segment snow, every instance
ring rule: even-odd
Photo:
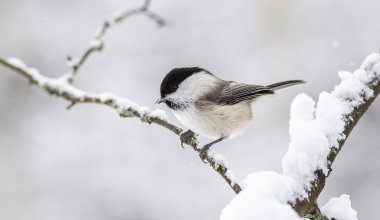
[[[227,160],[225,159],[223,155],[214,151],[208,151],[208,156],[214,160],[215,164],[214,163],[214,168],[216,169],[220,166],[229,167]],[[231,181],[231,185],[238,183],[237,179],[235,175],[232,171],[231,169],[227,169],[226,173],[225,174]],[[199,144],[198,145],[199,147]]]
[[[67,65],[72,68],[75,66],[76,66],[80,63],[80,59],[76,57],[70,57],[67,61]]]
[[[228,169],[225,174],[227,177],[228,178],[231,180],[231,185],[239,184],[238,183],[238,181],[235,175],[231,169]]]
[[[110,102],[112,103],[114,108],[121,114],[125,112],[130,110],[138,112],[141,116],[146,115],[144,116],[155,117],[165,120],[167,118],[168,118],[166,114],[163,110],[157,109],[152,111],[149,107],[141,106],[134,102],[128,99],[116,96],[117,95],[107,92],[103,92],[105,93],[96,94],[92,94],[90,93],[86,95],[89,97],[93,97],[91,98],[97,99],[99,98],[102,103]]]
[[[125,10],[120,10],[116,11],[113,13],[112,14],[107,20],[110,25],[114,24],[119,20],[123,18],[125,16],[126,12]]]
[[[328,174],[327,157],[332,148],[338,148],[338,141],[345,138],[343,132],[346,121],[346,117],[351,111],[373,95],[373,91],[366,85],[379,76],[378,69],[376,75],[373,68],[380,63],[380,54],[372,54],[366,58],[361,68],[352,73],[340,71],[339,76],[342,80],[340,84],[335,87],[332,93],[322,92],[319,96],[319,101],[315,108],[313,99],[305,94],[301,94],[296,97],[291,105],[290,124],[290,140],[289,149],[283,159],[283,166],[284,174],[288,175],[294,178],[299,185],[297,192],[303,198],[305,198],[314,178],[314,171],[322,170],[326,176]]]
[[[13,57],[11,57],[6,59],[7,62],[15,67],[20,69],[25,72],[29,72],[28,73],[39,85],[43,85],[45,82],[45,78],[41,75],[37,69],[29,67],[21,60],[17,58]]]
[[[346,138],[343,132],[350,113],[367,99],[373,96],[373,92],[369,85],[379,83],[380,77],[380,54],[374,53],[367,57],[360,68],[351,73],[342,71],[338,74],[341,79],[341,83],[335,87],[331,93],[325,92],[320,93],[317,105],[311,97],[306,94],[300,94],[296,96],[291,105],[290,121],[289,126],[290,139],[289,148],[282,161],[283,174],[272,172],[260,172],[249,174],[244,181],[244,188],[224,209],[221,214],[220,220],[271,219],[300,219],[288,203],[294,204],[297,199],[306,199],[315,179],[315,171],[322,170],[324,174],[329,174],[327,157],[333,148],[338,148],[340,140]],[[348,195],[344,195],[337,199],[331,199],[329,203],[322,208],[327,216],[332,216],[340,220],[351,220],[356,219],[356,212],[351,207]]]
[[[292,188],[294,184],[294,180],[287,176],[270,171],[263,171],[248,175],[248,177],[244,180],[243,185],[244,190],[237,195],[223,210],[220,217],[221,220],[295,220],[300,219],[297,214],[287,203],[288,198],[292,196]]]
[[[338,141],[344,137],[342,133],[345,123],[342,115],[348,113],[347,108],[342,102],[331,94],[326,92],[322,92],[319,97],[319,101],[315,109],[313,99],[305,94],[298,95],[294,100],[291,106],[290,125],[290,140],[289,148],[283,159],[283,166],[284,174],[288,175],[294,178],[300,184],[298,192],[303,199],[307,196],[307,192],[311,187],[311,183],[314,179],[314,171],[321,170],[327,175],[328,171],[326,159],[332,147],[338,146]]]
[[[322,92],[319,97],[319,99],[316,111],[316,117],[315,121],[319,124],[317,125],[327,138],[329,144],[329,148],[333,147],[338,146],[338,141],[344,138],[342,132],[344,129],[345,123],[342,117],[350,112],[348,107],[345,102],[341,102],[337,97],[335,97],[331,94],[326,92]]]
[[[25,64],[24,62],[17,58],[14,57],[10,57],[6,59],[6,61],[14,66],[24,70],[28,69],[28,68]]]
[[[305,94],[297,96],[294,100],[291,109],[290,130],[291,140],[288,151],[283,159],[283,166],[284,174],[290,176],[295,179],[301,185],[297,188],[299,189],[297,193],[303,198],[307,196],[307,193],[304,189],[302,183],[309,183],[314,179],[314,175],[313,171],[319,168],[324,168],[325,158],[322,157],[327,155],[329,151],[328,141],[323,132],[319,128],[318,124],[313,117],[315,110],[313,106],[314,102],[310,97]],[[308,108],[302,112],[303,106],[307,106]],[[309,189],[310,185],[305,188]],[[292,123],[294,119],[295,123]]]
[[[99,49],[103,46],[103,42],[101,40],[97,39],[92,39],[89,44],[89,47],[92,48]]]
[[[330,219],[335,218],[333,219],[342,220],[358,220],[356,210],[353,209],[351,205],[350,196],[345,194],[337,198],[331,198],[326,205],[324,205],[321,209],[322,214],[323,214]]]
[[[214,151],[208,151],[208,156],[212,157],[217,164],[227,164],[227,162],[223,155],[218,153]]]
[[[155,109],[157,110],[153,110],[150,114],[151,117],[155,117],[163,120],[168,120],[168,117],[165,111],[160,109]]]

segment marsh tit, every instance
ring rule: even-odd
[[[242,133],[252,118],[251,104],[260,97],[274,94],[277,90],[291,86],[306,83],[301,80],[293,80],[276,83],[265,86],[255,85],[222,80],[206,70],[198,67],[188,67],[186,68],[176,68],[172,70],[166,75],[161,84],[160,91],[161,98],[155,103],[165,103],[174,113],[177,119],[184,125],[190,129],[181,135],[180,139],[182,145],[194,136],[194,133],[213,139],[213,141],[205,145],[200,151],[201,157],[206,154],[209,149],[212,145],[221,141],[235,137]]]

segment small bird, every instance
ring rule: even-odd
[[[272,95],[277,90],[291,86],[306,83],[301,80],[290,80],[264,86],[222,80],[203,68],[195,67],[185,67],[183,68],[175,68],[168,73],[163,80],[160,87],[160,92],[161,98],[155,102],[160,103],[164,102],[174,113],[178,120],[189,129],[180,136],[181,144],[185,143],[196,134],[194,133],[213,139],[213,141],[205,145],[200,151],[200,155],[202,160],[212,145],[227,139],[233,138],[242,133],[252,118],[251,104],[261,96]]]

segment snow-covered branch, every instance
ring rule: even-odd
[[[121,117],[138,117],[142,122],[149,123],[155,123],[168,129],[177,135],[181,135],[184,131],[182,129],[169,122],[164,111],[159,109],[155,110],[151,110],[147,107],[143,107],[128,99],[109,93],[101,93],[97,94],[84,91],[72,85],[69,81],[71,74],[66,74],[58,78],[53,78],[47,77],[39,73],[37,69],[29,67],[20,60],[16,58],[10,58],[6,59],[0,58],[0,64],[13,70],[28,79],[30,83],[36,85],[52,95],[55,95],[68,101],[71,103],[68,107],[72,106],[79,103],[95,103],[108,106],[117,111]],[[204,159],[210,164],[214,170],[220,174],[223,178],[236,193],[240,191],[240,186],[233,179],[232,171],[227,167],[225,162],[218,154],[210,154]],[[197,146],[197,141],[195,138],[187,143],[190,146],[199,154],[199,150]]]
[[[118,11],[112,14],[109,18],[105,20],[97,33],[79,58],[68,58],[68,64],[72,71],[58,78],[51,78],[41,74],[36,68],[29,67],[22,61],[17,58],[9,58],[5,59],[0,57],[0,64],[13,70],[28,79],[30,83],[36,85],[51,94],[69,101],[68,109],[79,103],[95,103],[108,106],[117,111],[121,117],[137,117],[143,122],[151,124],[154,123],[166,128],[179,136],[183,133],[182,129],[169,122],[164,111],[159,109],[151,110],[147,107],[143,107],[132,101],[122,97],[109,93],[103,93],[97,94],[84,91],[72,85],[76,74],[80,68],[91,55],[97,51],[101,51],[104,45],[103,39],[108,30],[113,26],[132,16],[141,14],[146,16],[160,26],[167,24],[163,18],[149,9],[151,0],[145,0],[142,6],[138,8]],[[216,172],[220,174],[223,178],[236,193],[240,192],[241,188],[238,183],[234,180],[232,171],[226,165],[226,163],[222,156],[215,153],[209,153],[204,159]],[[196,152],[201,153],[197,146],[198,140],[194,138],[186,143],[193,148]]]
[[[315,215],[321,215],[317,202],[318,197],[325,185],[326,178],[331,172],[331,166],[353,128],[380,92],[380,54],[375,53],[368,56],[360,67],[352,73],[348,72],[339,72],[340,82],[331,93],[321,92],[317,105],[307,94],[300,94],[294,100],[291,107],[290,130],[291,141],[289,145],[289,149],[283,159],[283,174],[268,171],[250,174],[244,181],[244,190],[238,194],[224,210],[221,215],[222,220],[248,219],[295,220],[305,216],[316,220]],[[351,213],[350,217],[339,220],[357,219],[356,212],[350,208],[341,212]],[[348,197],[342,197],[343,203],[348,204]],[[332,217],[330,208],[324,208],[331,213],[321,213]],[[337,216],[342,213],[332,212]],[[332,207],[328,205],[324,207]]]
[[[360,67],[352,73],[344,71],[339,72],[339,76],[342,81],[331,93],[324,92],[320,94],[318,103],[315,110],[312,107],[310,112],[305,112],[306,107],[297,106],[313,102],[309,98],[303,95],[298,97],[294,100],[291,118],[290,131],[292,139],[289,151],[285,157],[283,162],[284,172],[290,174],[294,177],[303,179],[303,183],[308,195],[299,197],[294,205],[295,209],[300,216],[311,213],[318,209],[317,200],[325,185],[326,179],[332,170],[331,166],[339,152],[342,148],[347,138],[359,120],[380,92],[380,56],[377,52],[368,56]],[[308,167],[300,167],[302,159],[305,159],[302,151],[303,145],[308,145],[304,148],[308,154],[309,159],[314,161],[311,163],[305,163]],[[305,129],[311,129],[309,134],[305,134]],[[315,118],[311,120],[306,119],[315,115]],[[302,110],[306,114],[297,114]]]
[[[68,64],[71,69],[71,72],[69,76],[69,82],[72,83],[76,74],[85,61],[95,52],[100,52],[103,48],[105,43],[103,39],[109,29],[119,23],[132,16],[137,15],[145,15],[159,26],[161,27],[166,24],[165,20],[160,16],[149,9],[150,4],[152,0],[145,0],[142,6],[138,7],[139,8],[122,10],[113,13],[110,17],[105,20],[93,38],[89,43],[86,49],[85,49],[80,57],[74,57],[68,56]]]

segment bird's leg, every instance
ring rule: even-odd
[[[211,146],[219,142],[220,142],[226,138],[224,137],[222,137],[205,145],[204,146],[201,150],[200,148],[199,155],[200,157],[204,162],[207,155],[207,153]]]
[[[189,143],[187,142],[191,141],[191,139],[195,137],[195,133],[193,131],[189,130],[187,130],[187,131],[180,135],[180,139],[182,148],[184,148],[183,144],[185,143]]]

